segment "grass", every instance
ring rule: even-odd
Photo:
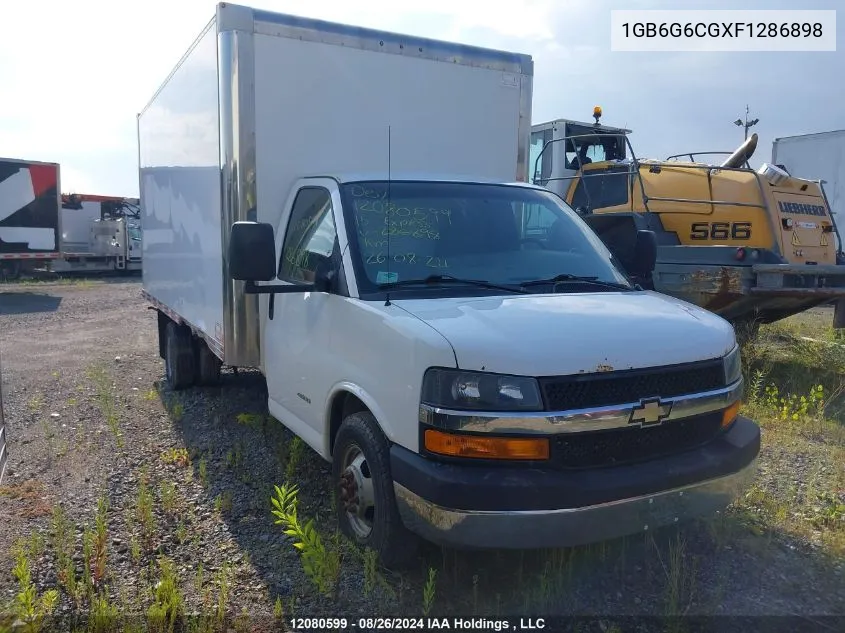
[[[748,388],[743,412],[759,422],[764,436],[761,460],[761,473],[754,485],[736,505],[755,530],[769,529],[809,542],[820,544],[833,556],[845,556],[845,471],[840,467],[845,461],[845,349],[837,344],[838,334],[810,316],[801,315],[761,329],[760,335],[745,347],[745,369]]]
[[[154,500],[149,487],[146,473],[142,472],[140,478],[135,507],[135,519],[141,530],[143,543],[149,551],[152,547],[153,541],[155,535],[156,525],[154,513]]]
[[[186,448],[170,448],[162,454],[161,459],[164,463],[176,465],[180,467],[188,467],[191,463],[190,457]]]
[[[122,432],[119,425],[119,418],[117,396],[115,389],[114,383],[108,371],[102,366],[97,365],[90,368],[87,373],[89,378],[94,384],[97,403],[104,419],[116,440],[119,449],[123,449],[124,445],[124,440]]]
[[[55,277],[46,276],[42,277],[23,278],[15,280],[2,280],[2,285],[10,287],[35,287],[48,285],[69,286],[80,288],[92,288],[102,284],[104,282],[82,277],[73,277],[75,276],[63,277],[59,276]]]
[[[388,612],[432,616],[451,614],[497,617],[509,614],[577,611],[584,592],[600,592],[615,600],[637,599],[643,610],[669,617],[714,610],[737,590],[720,564],[736,565],[750,555],[757,561],[749,574],[778,563],[784,545],[813,544],[816,554],[800,554],[802,568],[826,559],[842,560],[845,555],[845,354],[835,334],[812,313],[761,328],[759,335],[744,346],[743,359],[747,386],[743,412],[761,425],[763,436],[759,477],[727,511],[694,526],[670,531],[667,540],[650,533],[584,547],[546,551],[461,553],[435,548],[425,549],[419,568],[399,573],[382,569],[373,551],[361,550],[339,536],[335,522],[322,502],[326,481],[312,481],[312,460],[299,437],[270,438],[266,414],[246,413],[236,416],[240,435],[215,459],[203,449],[174,447],[152,457],[170,480],[153,482],[142,469],[134,502],[126,509],[139,537],[119,535],[127,544],[140,589],[133,604],[148,631],[199,631],[248,630],[235,582],[237,570],[224,559],[210,569],[162,556],[157,537],[168,531],[179,545],[191,546],[199,528],[196,517],[183,509],[182,476],[194,474],[204,489],[205,506],[216,510],[215,519],[233,526],[252,505],[238,492],[238,513],[232,513],[233,490],[212,490],[219,469],[228,469],[257,496],[250,520],[274,522],[288,538],[284,547],[295,553],[300,569],[284,569],[294,586],[289,595],[267,595],[265,608],[279,624],[293,616],[311,616],[301,606],[303,598],[330,611],[356,613],[362,595]],[[103,496],[79,543],[63,506],[50,507],[52,517],[47,530],[35,531],[19,543],[15,562],[18,602],[7,611],[17,616],[23,612],[36,626],[54,607],[51,589],[76,612],[91,616],[90,630],[119,630],[114,623],[131,607],[112,587],[121,581],[109,574],[111,509]],[[89,372],[104,419],[111,412],[117,420],[117,393],[105,369]],[[0,489],[0,493],[14,503],[44,501],[44,487],[34,480]],[[53,559],[57,586],[36,591],[34,561]],[[246,473],[262,476],[251,450],[262,432],[270,457],[263,480],[247,484]],[[33,416],[40,415],[43,405],[37,393],[29,404]],[[188,413],[174,404],[167,409],[176,419]],[[87,564],[78,569],[73,560],[80,548]],[[782,569],[783,573],[798,582],[798,569]],[[286,483],[277,487],[267,482],[276,476]],[[249,551],[244,551],[244,565],[249,565]],[[143,398],[153,402],[153,390]],[[620,608],[637,609],[638,602]]]

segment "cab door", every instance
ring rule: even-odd
[[[267,384],[270,412],[314,448],[320,450],[326,396],[331,386],[330,377],[324,368],[332,366],[331,343],[338,311],[333,304],[344,300],[337,293],[313,291],[275,294],[267,298],[267,311],[272,304],[273,319],[262,316],[265,327],[262,353]],[[311,284],[320,268],[340,269],[340,251],[334,207],[329,183],[316,181],[297,190],[287,218],[283,222],[277,242],[281,241],[277,275],[280,283]]]

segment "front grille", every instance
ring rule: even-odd
[[[547,410],[558,411],[596,407],[637,402],[644,398],[657,397],[666,398],[718,389],[725,386],[722,359],[700,363],[637,370],[619,371],[560,377],[545,377],[539,379]]]
[[[718,412],[664,423],[659,426],[642,428],[636,427],[590,432],[564,433],[554,436],[551,448],[551,460],[554,468],[571,469],[611,466],[646,460],[695,448],[713,439],[720,433],[722,414]]]

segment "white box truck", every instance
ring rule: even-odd
[[[772,154],[772,163],[784,169],[792,176],[820,182],[821,188],[831,212],[834,228],[835,243],[838,263],[845,264],[845,244],[843,244],[842,228],[845,224],[845,129],[825,132],[805,134],[777,138],[773,141]],[[834,320],[834,327],[840,328],[845,327],[845,299],[839,299],[835,301]]]
[[[771,163],[786,170],[790,175],[809,180],[820,181],[835,223],[839,229],[837,233],[837,250],[843,250],[841,227],[845,226],[845,129],[825,132],[805,134],[776,138],[773,142]]]
[[[531,57],[220,4],[210,23],[138,118],[145,296],[158,311],[159,350],[172,389],[217,382],[221,365],[259,368],[267,382],[269,412],[332,465],[339,524],[346,535],[377,551],[386,566],[408,562],[420,537],[456,547],[509,548],[566,546],[603,540],[705,515],[728,504],[753,474],[760,443],[759,428],[739,412],[743,381],[734,331],[724,319],[687,303],[636,287],[576,213],[550,191],[526,183],[533,69]],[[636,242],[635,273],[654,266],[655,234],[643,231]]]

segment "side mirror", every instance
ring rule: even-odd
[[[657,246],[656,235],[653,231],[647,230],[638,230],[636,236],[632,261],[633,269],[631,272],[639,276],[648,276],[653,272],[656,264],[657,254]]]
[[[320,261],[316,268],[313,289],[317,292],[321,292],[328,293],[334,290],[336,274],[332,258],[328,257]]]
[[[275,237],[272,225],[265,223],[238,221],[232,225],[228,250],[228,259],[229,273],[233,279],[253,282],[273,280],[276,276]]]

